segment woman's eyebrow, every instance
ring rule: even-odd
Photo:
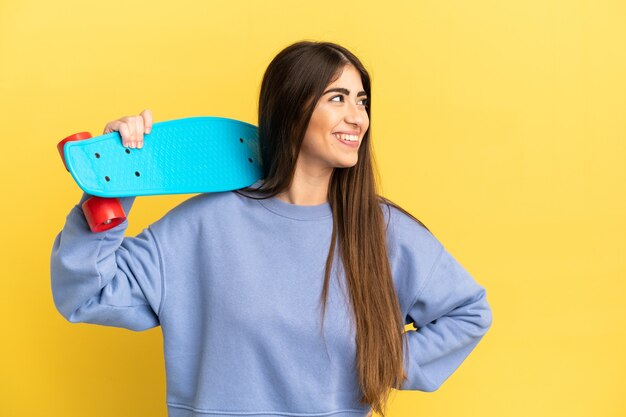
[[[350,91],[348,89],[342,88],[333,88],[324,92],[323,95],[324,95],[331,92],[338,92],[342,93],[346,95],[350,95]],[[357,95],[357,97],[363,96],[367,96],[367,93],[364,91],[360,91]]]

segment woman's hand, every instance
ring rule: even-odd
[[[110,133],[117,130],[121,136],[124,147],[139,148],[143,147],[144,135],[150,133],[152,127],[153,119],[151,110],[146,109],[137,116],[126,116],[116,120],[107,123],[102,134]]]

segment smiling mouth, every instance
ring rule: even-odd
[[[358,142],[359,139],[357,135],[341,134],[337,133],[333,133],[333,134],[337,139],[348,142]]]

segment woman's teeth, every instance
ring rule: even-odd
[[[335,132],[334,136],[341,140],[354,142],[358,141],[358,136],[356,135],[340,134],[336,134]]]

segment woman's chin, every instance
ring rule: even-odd
[[[354,160],[342,162],[341,165],[336,166],[336,168],[350,168],[356,165],[358,161],[358,158],[355,158]]]

